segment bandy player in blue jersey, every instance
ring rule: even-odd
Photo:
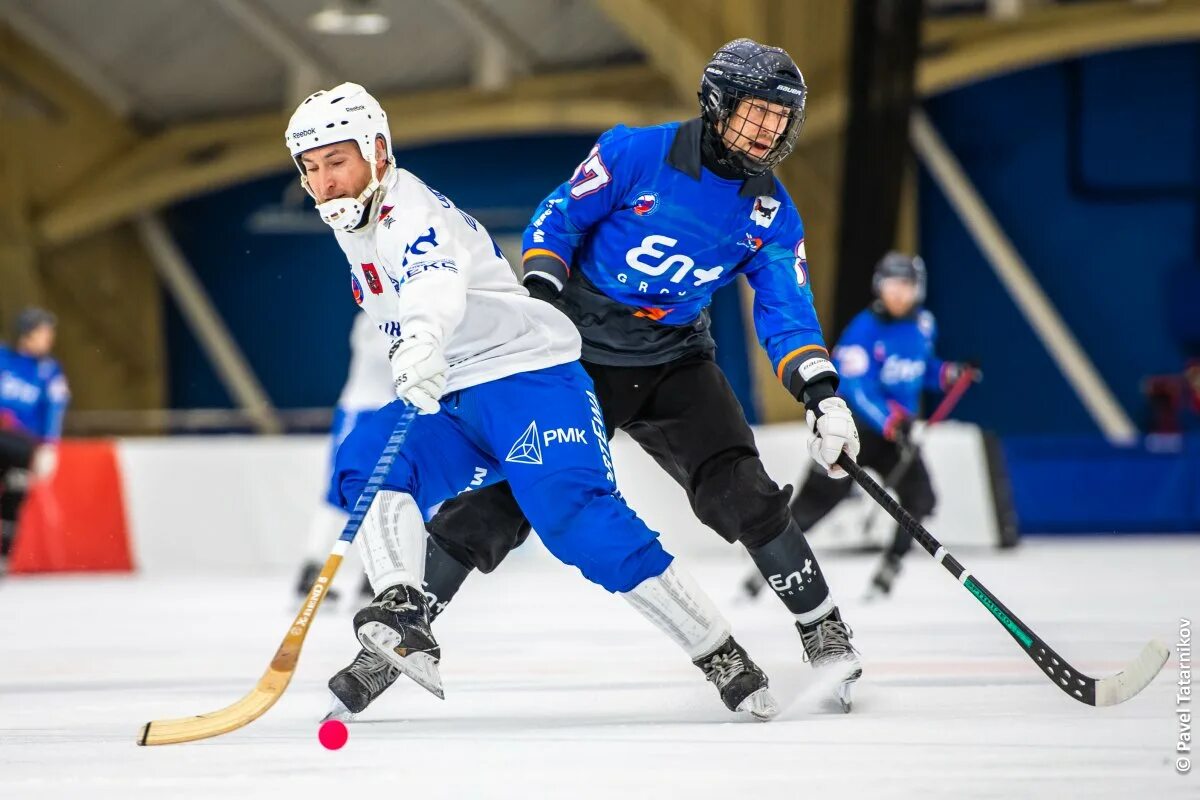
[[[19,512],[32,481],[48,479],[55,469],[63,416],[69,399],[69,392],[65,377],[57,361],[50,356],[55,336],[56,317],[43,309],[29,308],[19,313],[14,328],[14,345],[12,349],[0,345],[0,575],[6,571],[8,558],[15,542]]]
[[[853,318],[839,340],[833,354],[843,381],[841,389],[851,408],[861,434],[860,463],[888,476],[896,469],[906,451],[913,447],[912,432],[923,391],[944,391],[966,374],[979,383],[983,373],[971,364],[941,360],[935,353],[936,327],[933,315],[922,307],[926,290],[926,271],[922,258],[892,251],[877,264],[872,283],[877,300]],[[815,472],[810,474],[790,506],[798,525],[809,531],[847,495],[851,486]],[[929,474],[917,450],[908,453],[912,461],[895,480],[900,502],[919,522],[933,512],[936,500]],[[897,526],[890,546],[872,579],[872,593],[889,594],[903,558],[912,545],[912,536]]]
[[[838,698],[849,711],[851,684],[862,674],[860,661],[815,557],[788,510],[789,489],[776,486],[763,467],[742,409],[714,359],[708,311],[713,292],[744,274],[755,291],[754,325],[782,383],[805,405],[814,436],[811,455],[833,479],[847,477],[835,462],[843,450],[856,457],[859,445],[851,413],[835,392],[839,378],[825,348],[808,281],[803,225],[794,203],[772,171],[793,149],[803,123],[807,89],[799,69],[785,51],[741,38],[720,48],[702,73],[699,119],[645,128],[617,127],[603,134],[571,178],[550,194],[534,213],[524,237],[524,284],[532,296],[554,304],[574,322],[582,338],[582,362],[595,384],[608,436],[623,428],[685,489],[696,516],[730,543],[741,543],[793,617],[808,661],[838,671]],[[473,568],[488,573],[531,529],[504,483],[453,498],[431,522],[425,586],[436,612],[442,610]],[[353,674],[350,666],[333,677],[331,688],[350,708],[363,707],[387,687],[386,676]],[[529,459],[528,449],[514,449],[507,461]]]

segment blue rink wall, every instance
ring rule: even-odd
[[[933,98],[925,104],[930,116],[1127,413],[1140,426],[1148,415],[1140,384],[1147,375],[1179,372],[1186,358],[1200,352],[1200,45],[1177,45],[1106,54],[1003,76]],[[1000,435],[1022,532],[1200,531],[1200,423],[1194,415],[1184,421],[1191,434],[1170,445],[1153,439],[1125,449],[1108,446],[935,185],[922,171],[919,188],[920,247],[930,267],[929,306],[939,320],[939,351],[947,358],[979,358],[988,380],[966,394],[954,415]],[[178,204],[167,216],[172,230],[275,404],[284,409],[333,404],[346,372],[349,322],[354,312],[342,255],[290,172]],[[402,151],[398,161],[483,220],[515,261],[514,243],[539,200],[572,171],[595,137],[584,135],[459,142]],[[229,398],[172,304],[166,301],[170,397],[174,407],[229,407]],[[752,422],[757,418],[748,352],[757,345],[734,291],[727,288],[713,303],[718,356]]]

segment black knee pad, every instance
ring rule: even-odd
[[[693,508],[699,519],[731,544],[739,541],[750,547],[769,541],[780,533],[789,523],[788,500],[791,494],[791,486],[781,488],[767,475],[759,458],[755,455],[721,453],[709,460],[695,473],[691,495]]]
[[[492,572],[511,551],[522,544],[529,535],[530,527],[506,484],[497,484],[481,490],[465,493],[445,503],[427,526],[430,534],[444,550],[465,566],[487,573]]]

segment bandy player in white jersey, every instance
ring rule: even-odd
[[[381,660],[441,697],[440,650],[430,629],[428,601],[421,591],[427,541],[422,512],[474,485],[505,481],[550,553],[594,582],[623,597],[680,646],[716,686],[727,708],[767,720],[779,711],[763,673],[731,636],[728,621],[618,494],[602,416],[590,379],[579,364],[580,338],[573,324],[552,305],[531,298],[517,280],[488,231],[444,196],[394,164],[387,120],[381,105],[359,85],[346,83],[306,98],[291,118],[284,139],[323,220],[331,226],[349,261],[351,289],[363,308],[392,340],[389,357],[398,398],[355,429],[338,451],[333,482],[343,508],[353,507],[407,403],[421,411],[358,532],[360,549],[376,598],[354,616],[362,669],[376,671]]]
[[[348,374],[333,413],[330,448],[330,467],[332,471],[338,448],[357,424],[364,422],[379,409],[395,399],[389,360],[387,356],[390,340],[377,328],[368,315],[360,311],[355,315],[350,334],[350,360]],[[327,490],[311,520],[305,558],[296,590],[301,597],[305,596],[320,572],[329,548],[329,542],[338,536],[344,527],[347,517],[336,494]],[[327,589],[326,601],[335,601],[339,593],[334,589]],[[362,594],[373,596],[369,581],[364,581]]]

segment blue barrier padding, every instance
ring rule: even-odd
[[[1004,436],[1003,444],[1014,501],[1022,534],[1053,533],[1090,533],[1200,532],[1200,434],[1146,436],[1129,446],[1114,446],[1098,436]]]

